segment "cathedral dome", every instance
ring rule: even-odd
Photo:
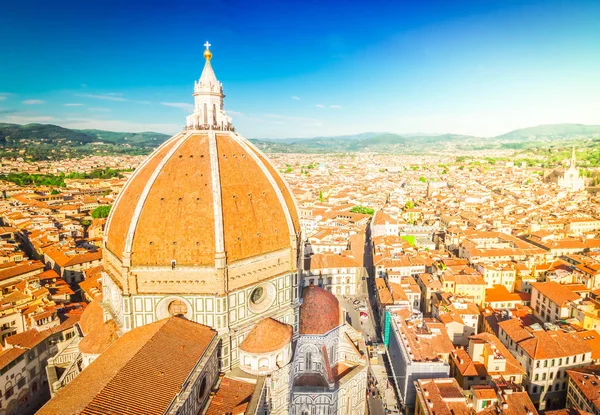
[[[303,302],[300,307],[299,322],[299,333],[309,335],[323,335],[334,329],[342,324],[340,306],[336,297],[328,291],[322,288],[312,285],[303,289]]]
[[[299,221],[291,193],[276,170],[262,153],[243,137],[231,131],[208,132],[192,130],[174,136],[157,149],[136,171],[125,185],[108,218],[105,246],[122,265],[132,267],[215,267],[217,258],[222,258],[226,265],[276,252],[296,250],[296,236],[299,231]]]
[[[300,227],[296,206],[291,192],[281,176],[265,155],[246,139],[237,133],[224,109],[222,84],[216,78],[207,53],[205,65],[199,80],[194,83],[194,105],[183,130],[162,144],[135,170],[115,200],[105,227],[103,259],[103,302],[106,312],[123,332],[172,316],[181,316],[219,330],[238,326],[247,331],[267,314],[287,323],[293,317],[299,260]],[[238,357],[231,354],[223,358],[224,365],[237,364]],[[243,332],[238,331],[239,342],[243,341]]]

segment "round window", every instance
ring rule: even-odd
[[[273,304],[276,298],[276,289],[274,285],[270,283],[262,283],[262,284],[254,288],[250,293],[248,297],[248,306],[251,312],[255,313],[255,314],[264,312]]]
[[[168,311],[171,316],[184,316],[186,315],[188,310],[186,305],[183,301],[179,300],[173,300],[168,306]]]
[[[201,402],[203,397],[204,397],[206,390],[206,376],[202,381],[197,391],[197,398],[199,402]]]
[[[260,304],[265,298],[266,297],[264,288],[262,287],[256,287],[258,288],[254,289],[251,295],[251,302],[256,305]]]

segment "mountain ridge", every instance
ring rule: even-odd
[[[264,152],[296,153],[344,153],[348,152],[417,153],[426,151],[433,148],[437,151],[508,149],[516,150],[542,146],[556,142],[567,144],[574,140],[600,140],[600,125],[574,124],[547,124],[513,130],[494,137],[482,137],[450,133],[440,134],[398,134],[386,132],[368,132],[350,135],[276,139],[261,138],[249,140]],[[154,132],[118,132],[94,129],[70,129],[52,124],[18,124],[0,123],[0,157],[12,157],[23,152],[26,159],[55,159],[93,154],[147,154],[171,136]]]

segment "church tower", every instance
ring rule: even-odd
[[[575,146],[573,146],[572,151],[571,157],[568,163],[568,168],[564,172],[563,176],[558,178],[558,186],[567,190],[575,192],[583,190],[585,187],[585,185],[583,177],[580,177],[579,171],[576,166]]]

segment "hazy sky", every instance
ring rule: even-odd
[[[491,0],[455,1],[309,1],[99,1],[22,1],[4,2],[0,14],[0,121],[20,123],[43,122],[78,128],[175,133],[181,129],[191,106],[193,82],[200,76],[204,63],[202,44],[209,39],[214,54],[212,64],[226,94],[225,106],[239,132],[248,137],[297,137],[350,134],[370,131],[460,133],[489,136],[532,125],[563,122],[600,124],[600,0],[533,1]]]

